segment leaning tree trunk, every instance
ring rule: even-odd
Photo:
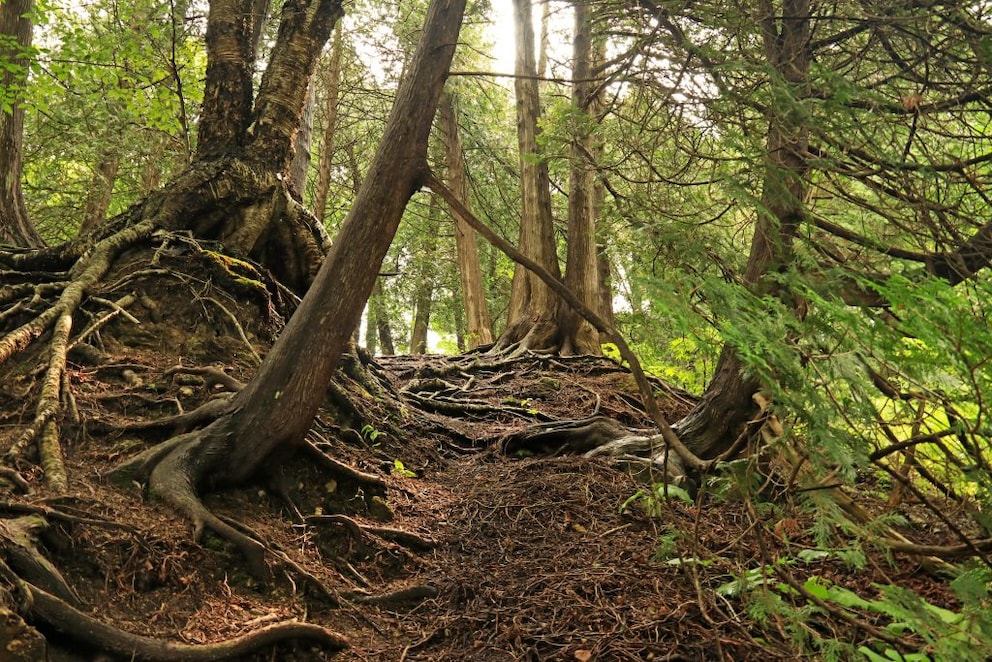
[[[0,5],[0,59],[6,64],[0,73],[0,90],[10,106],[9,112],[0,110],[0,243],[8,243],[23,247],[41,247],[44,242],[29,219],[24,203],[21,182],[24,118],[25,110],[19,99],[23,96],[23,90],[28,81],[28,55],[32,41],[32,23],[30,14],[33,10],[33,0],[4,0]]]
[[[148,476],[151,490],[191,517],[200,531],[206,525],[239,546],[256,568],[264,567],[260,545],[210,513],[197,498],[198,487],[242,484],[264,470],[276,456],[284,456],[302,444],[363,309],[410,197],[425,183],[429,174],[426,155],[431,124],[458,38],[465,0],[432,0],[420,42],[401,83],[383,137],[352,208],[316,278],[251,382],[233,397],[225,412],[206,428],[172,438],[123,465],[118,475]],[[277,122],[262,127],[285,145],[281,163],[288,165],[292,131],[282,131]],[[310,66],[330,30],[326,24],[322,39],[310,45]],[[275,49],[268,73],[280,76]],[[299,96],[298,113],[304,100]]]
[[[769,125],[766,141],[765,172],[761,198],[744,280],[747,287],[758,295],[776,295],[780,293],[773,279],[766,277],[789,269],[793,259],[792,245],[804,215],[804,182],[807,169],[808,128],[798,107],[809,72],[809,0],[783,0],[781,10],[776,14],[771,0],[761,0],[761,22],[766,58],[788,87],[780,91],[790,97],[769,107]],[[758,409],[752,398],[763,385],[755,379],[746,377],[738,352],[727,344],[723,349],[714,376],[697,406],[673,427],[684,443],[700,457],[711,458],[730,448]]]

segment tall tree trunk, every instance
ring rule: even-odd
[[[323,222],[325,217],[328,193],[330,185],[331,166],[335,148],[341,67],[342,31],[339,23],[334,33],[330,58],[324,77],[324,106],[323,129],[318,170],[318,180],[311,207],[319,221]]]
[[[431,197],[426,224],[421,233],[416,251],[417,259],[414,265],[416,269],[416,284],[413,305],[413,322],[410,335],[409,352],[413,354],[426,354],[428,335],[436,281],[438,274],[438,246],[437,238],[440,231],[440,201],[435,197]],[[442,96],[440,114],[444,115],[445,96]]]
[[[428,179],[427,144],[432,122],[457,42],[466,0],[431,0],[419,45],[400,85],[381,140],[355,202],[313,284],[249,384],[235,395],[226,412],[205,428],[174,438],[130,461],[121,471],[150,475],[151,490],[194,519],[238,544],[259,571],[265,571],[258,545],[210,513],[196,495],[197,489],[208,484],[217,487],[244,482],[257,475],[271,458],[284,455],[302,444],[374,285],[377,275],[409,200]],[[289,0],[284,8],[280,36],[286,23],[300,17],[291,16],[293,1]],[[278,40],[269,71],[277,75]],[[273,135],[276,141],[289,141],[276,125]],[[319,33],[310,47],[322,47]],[[286,155],[292,151],[286,142]]]
[[[0,242],[23,247],[41,247],[44,242],[29,218],[24,204],[21,180],[23,151],[24,109],[21,100],[28,78],[29,51],[32,43],[33,24],[30,14],[33,10],[33,0],[4,0],[0,5],[0,57],[7,65],[0,72],[0,93],[9,110],[0,110]]]
[[[792,245],[804,216],[805,177],[808,167],[808,128],[795,100],[801,99],[808,80],[810,60],[808,40],[810,19],[809,0],[782,0],[781,9],[776,11],[771,0],[760,0],[761,25],[766,56],[770,64],[786,83],[793,98],[769,107],[763,187],[744,280],[747,287],[761,295],[778,295],[774,279],[766,277],[789,269],[793,259]],[[731,345],[725,345],[713,377],[698,405],[674,427],[683,442],[699,456],[705,458],[714,457],[732,444],[757,409],[751,397],[763,386],[755,379],[745,377],[740,357]]]
[[[370,355],[375,356],[378,350],[378,336],[377,309],[373,302],[375,295],[375,287],[365,309],[365,349]],[[375,285],[378,287],[378,280]]]
[[[294,154],[290,169],[290,179],[301,200],[305,199],[307,184],[307,177],[311,160],[311,149],[315,103],[315,85],[309,85],[298,131],[294,141]]]
[[[568,232],[565,284],[589,309],[598,314],[602,300],[600,275],[596,241],[596,226],[598,213],[595,164],[590,161],[596,151],[594,126],[595,120],[596,85],[591,81],[593,51],[591,9],[584,0],[574,4],[573,63],[572,99],[576,118],[571,150],[571,169],[569,183]],[[562,339],[561,354],[601,354],[599,332],[563,301],[559,303],[558,320]]]
[[[376,280],[369,301],[370,319],[374,320],[377,339],[381,355],[395,355],[396,351],[389,319],[388,309],[385,304],[385,294],[382,285],[382,276]]]
[[[559,278],[560,273],[555,244],[548,169],[546,162],[539,158],[537,141],[540,104],[534,52],[534,38],[530,0],[513,0],[516,38],[515,90],[522,207],[519,246],[520,251]],[[554,321],[557,299],[549,288],[534,275],[517,264],[512,282],[507,327],[497,342],[496,349],[501,350],[517,345],[522,349],[541,349],[558,346],[557,327]]]
[[[78,231],[81,234],[87,232],[104,221],[112,198],[113,190],[120,164],[120,152],[115,148],[110,148],[104,152],[94,170],[89,189],[85,200],[82,221]]]
[[[210,4],[205,38],[208,62],[200,120],[198,126],[197,160],[205,161],[240,152],[251,119],[255,47],[254,38],[257,22],[253,9],[255,0],[212,0]]]
[[[428,341],[428,336],[433,298],[433,283],[427,279],[421,281],[415,294],[414,303],[413,325],[411,331],[409,350],[410,354],[421,355],[427,353]]]
[[[457,215],[453,215],[455,230],[456,249],[468,337],[466,346],[470,349],[492,343],[493,339],[475,232]],[[450,93],[445,93],[441,100],[440,117],[442,132],[444,137],[448,184],[452,192],[469,208],[466,171],[454,100]]]

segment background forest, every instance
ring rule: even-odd
[[[636,496],[650,512],[667,498],[739,500],[761,510],[776,489],[811,513],[811,545],[720,586],[725,598],[767,589],[748,606],[753,619],[779,623],[800,649],[828,659],[983,660],[992,655],[992,421],[992,198],[992,8],[988,3],[951,0],[558,1],[469,3],[426,153],[432,178],[410,198],[353,337],[369,354],[604,355],[628,366],[630,348],[647,375],[692,396],[690,411],[667,423],[651,414],[666,449],[651,460],[680,479],[669,488],[644,487]],[[5,1],[0,50],[4,139],[0,239],[13,247],[55,246],[85,236],[148,198],[202,159],[199,131],[208,67],[206,1]],[[426,1],[347,2],[310,79],[287,174],[296,197],[334,240],[358,200],[426,20]],[[895,583],[859,594],[817,577],[790,584],[775,569],[825,557],[859,570],[878,552],[905,555],[948,586],[955,603],[939,606]],[[470,215],[570,289],[591,315],[584,320],[556,292],[466,225]],[[802,622],[814,612],[869,622],[874,644],[856,647]],[[256,59],[257,85],[279,39],[279,8],[257,0]],[[661,528],[659,549],[675,566],[704,562],[684,550],[678,532]],[[940,541],[915,542],[919,526],[943,532]],[[13,332],[2,328],[0,363]],[[5,325],[24,311],[0,310]]]

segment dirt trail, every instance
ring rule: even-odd
[[[69,451],[71,496],[48,500],[42,494],[5,506],[8,514],[31,503],[78,519],[55,517],[45,550],[69,580],[88,614],[128,631],[188,643],[215,643],[291,617],[329,627],[348,638],[353,648],[336,654],[298,642],[283,642],[243,660],[564,660],[753,660],[794,659],[789,637],[773,620],[757,624],[740,598],[718,596],[714,590],[762,564],[748,508],[740,500],[660,501],[651,515],[634,495],[646,487],[600,459],[501,455],[496,441],[535,422],[607,415],[630,427],[648,426],[629,373],[605,359],[525,356],[506,363],[483,357],[394,357],[379,360],[376,368],[403,397],[403,420],[388,415],[364,430],[343,430],[322,414],[314,426],[312,440],[337,459],[381,479],[387,488],[375,494],[303,456],[290,461],[279,482],[211,495],[207,505],[270,547],[271,582],[253,579],[239,554],[214,537],[194,543],[189,524],[162,504],[146,499],[138,488],[123,491],[100,478],[122,458],[155,438],[121,430],[127,420],[160,417],[171,399],[192,403],[210,396],[211,387],[165,377],[169,360],[133,350],[119,362],[140,367],[144,386],[126,386],[100,372],[91,374],[77,401],[92,423],[78,433]],[[945,591],[904,561],[897,569],[880,558],[860,572],[829,559],[796,570],[867,590],[873,580],[913,583],[938,604],[950,604]],[[808,514],[784,500],[763,524],[771,554],[790,554],[810,543]],[[108,659],[55,636],[51,660]],[[673,419],[689,405],[688,396],[658,387]],[[860,642],[865,634],[825,621],[819,627]]]

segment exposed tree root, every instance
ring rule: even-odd
[[[385,490],[387,486],[384,480],[378,476],[365,472],[359,470],[334,458],[322,450],[313,442],[307,441],[304,448],[319,462],[325,467],[337,475],[357,482],[369,485]]]
[[[162,377],[170,377],[181,374],[197,376],[204,378],[205,385],[208,389],[214,386],[221,386],[226,390],[232,392],[240,391],[244,387],[244,383],[232,377],[219,368],[212,366],[202,366],[198,367],[182,366],[175,366],[164,372]]]
[[[381,594],[349,593],[345,597],[355,603],[385,607],[394,607],[419,602],[437,597],[439,591],[434,587],[427,585],[417,585]]]
[[[0,520],[0,555],[21,578],[37,586],[42,586],[63,601],[78,605],[80,601],[58,570],[37,548],[37,535],[49,525],[40,515],[28,515],[13,519]]]
[[[159,429],[188,430],[208,424],[230,411],[230,401],[224,397],[219,397],[207,401],[195,409],[183,413],[151,420],[129,423],[121,429],[132,431]]]
[[[317,515],[305,517],[305,521],[309,523],[333,523],[342,525],[349,533],[354,541],[359,554],[364,553],[365,546],[362,533],[369,533],[411,549],[419,551],[427,551],[436,547],[437,543],[433,540],[412,532],[391,527],[364,525],[347,516],[339,515]]]
[[[640,479],[649,482],[659,482],[686,487],[694,492],[695,484],[678,455],[669,450],[660,434],[652,434],[645,430],[629,430],[607,417],[597,416],[587,419],[536,425],[500,439],[499,446],[502,452],[509,454],[525,452],[530,454],[555,455],[567,452],[581,454],[588,458],[603,457],[623,466]]]
[[[71,606],[59,598],[33,585],[26,583],[21,585],[30,593],[23,598],[29,603],[28,613],[32,619],[88,645],[134,660],[173,662],[205,662],[234,659],[287,640],[306,640],[331,650],[341,650],[349,647],[349,642],[342,635],[321,626],[293,621],[281,622],[226,641],[211,644],[195,645],[167,641],[129,633],[101,622]]]

